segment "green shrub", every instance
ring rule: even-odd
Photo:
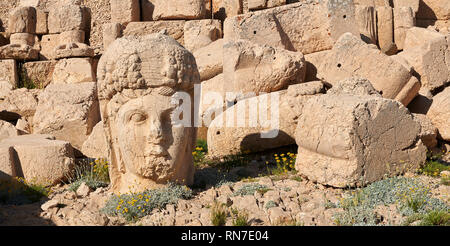
[[[396,177],[376,182],[362,189],[352,192],[352,194],[346,198],[341,199],[337,206],[343,208],[345,211],[334,216],[336,224],[341,225],[375,225],[379,223],[373,211],[377,205],[385,205],[396,204],[400,214],[404,216],[409,216],[415,214],[425,214],[433,210],[448,210],[449,206],[442,201],[431,197],[430,188],[421,183],[418,179],[399,177]]]
[[[248,213],[240,211],[236,209],[233,209],[232,212],[232,218],[233,216],[232,225],[235,226],[250,226],[248,215]]]
[[[41,198],[48,196],[51,190],[45,185],[37,183],[33,181],[27,181],[22,178],[16,178],[6,181],[0,181],[0,204],[11,205],[18,205],[29,204],[37,202],[41,200]]]
[[[87,186],[94,190],[101,187],[105,187],[109,185],[110,181],[109,174],[109,166],[107,161],[103,159],[99,159],[94,161],[84,161],[80,163],[74,168],[73,172],[66,176],[70,185],[69,190],[74,191],[78,189],[81,184],[86,183]]]
[[[270,202],[269,200],[265,206],[266,209],[270,209],[271,208],[279,206],[277,204],[277,203],[271,200]]]
[[[283,175],[295,170],[295,165],[297,156],[298,155],[290,152],[286,153],[288,154],[281,153],[283,154],[274,154],[274,160],[272,161],[268,161],[266,162],[267,166],[267,170],[269,175]]]
[[[256,183],[251,183],[253,184],[247,184],[243,186],[238,190],[233,193],[233,196],[241,196],[254,195],[255,192],[259,192],[262,194],[263,194],[270,190],[267,186]]]
[[[424,215],[420,224],[418,225],[425,226],[450,226],[450,213],[447,211],[437,210],[439,211],[434,210],[429,212],[425,215]]]
[[[435,177],[439,177],[441,172],[446,170],[450,170],[450,166],[447,165],[442,163],[439,160],[431,159],[429,160],[428,160],[424,167],[423,167],[419,170],[419,174],[423,174],[429,176]]]
[[[150,190],[139,193],[135,193],[118,195],[114,195],[107,201],[106,206],[101,210],[106,214],[112,216],[121,216],[130,221],[135,221],[150,214],[155,209],[163,209],[170,204],[176,204],[181,199],[190,199],[193,195],[192,191],[187,187],[174,184],[169,184],[168,186],[160,189]]]
[[[197,145],[195,149],[192,154],[193,154],[194,165],[197,166],[201,165],[203,161],[204,161],[207,154],[208,147],[207,146],[207,142],[204,140],[197,140]]]

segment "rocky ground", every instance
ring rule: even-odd
[[[102,212],[108,199],[114,195],[107,187],[93,190],[83,186],[75,192],[69,190],[69,185],[59,185],[52,187],[50,195],[33,204],[17,206],[0,206],[0,225],[14,226],[18,225],[61,226],[109,226],[128,225],[135,226],[139,225],[150,226],[213,226],[212,218],[213,210],[217,208],[216,204],[222,204],[227,214],[226,225],[233,225],[234,220],[233,211],[246,215],[246,220],[250,226],[270,225],[325,226],[339,225],[336,215],[345,213],[344,207],[337,205],[358,190],[352,189],[338,189],[313,183],[291,172],[274,175],[266,175],[263,161],[253,161],[246,167],[237,167],[232,169],[229,174],[243,173],[250,176],[237,182],[227,182],[220,185],[212,186],[208,184],[203,188],[193,188],[193,198],[188,200],[180,200],[175,204],[168,205],[165,209],[156,209],[149,215],[134,221],[127,221],[123,217],[109,216]],[[441,183],[441,178],[415,174],[407,174],[403,177],[412,178],[420,182],[430,189],[431,196],[439,199],[450,206],[450,186]],[[396,204],[376,206],[374,210],[370,212],[376,217],[378,225],[405,225],[408,218],[401,215]],[[218,169],[205,167],[200,170],[212,173]],[[413,225],[420,222],[409,221]]]

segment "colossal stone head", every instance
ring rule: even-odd
[[[193,165],[192,152],[195,145],[196,131],[193,124],[185,125],[177,123],[177,105],[173,103],[174,95],[178,92],[186,92],[192,101],[194,83],[199,83],[199,75],[195,60],[192,54],[170,37],[160,34],[154,34],[143,37],[124,37],[113,42],[100,60],[98,67],[99,98],[102,102],[102,113],[106,136],[110,149],[110,173],[113,190],[122,193],[156,188],[171,182],[182,184],[192,184],[194,169]]]

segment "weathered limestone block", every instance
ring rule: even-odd
[[[99,105],[97,97],[97,92],[96,83],[92,82],[87,83],[69,84],[50,84],[39,96],[39,101],[33,121],[33,129],[35,134],[52,134],[58,139],[70,142],[76,149],[81,149],[82,145],[91,133],[93,128],[100,120]]]
[[[422,0],[393,0],[393,6],[394,8],[407,7],[411,7],[414,13],[416,13],[419,11],[419,7],[420,3]]]
[[[85,32],[82,30],[70,30],[72,31],[67,31],[61,32],[58,36],[58,42],[57,46],[66,44],[75,43],[84,43],[85,41]]]
[[[192,151],[194,151],[196,130],[191,121],[179,122],[176,117],[177,106],[172,103],[176,92],[184,92],[181,96],[188,96],[192,103],[194,85],[199,83],[199,76],[194,56],[174,39],[166,35],[160,34],[152,34],[142,37],[135,37],[125,36],[114,41],[100,59],[97,71],[100,99],[106,101],[106,106],[103,112],[103,121],[111,155],[110,173],[113,191],[124,193],[131,191],[140,191],[163,186],[170,182],[174,182],[182,184],[193,184],[194,170]],[[170,115],[174,115],[173,121],[169,120]]]
[[[297,119],[302,114],[302,109],[307,101],[316,94],[323,92],[319,89],[311,90],[309,83],[293,85],[288,88],[290,89],[242,100],[222,113],[215,117],[209,126],[207,139],[208,143],[208,153],[214,156],[222,156],[246,152],[258,152],[283,146],[295,144],[294,138]],[[316,88],[318,82],[313,82]]]
[[[420,0],[420,3],[419,8],[417,14],[417,18],[422,19],[442,20],[446,20],[450,19],[450,3],[449,1],[435,0]]]
[[[171,1],[161,0],[153,0],[155,7],[153,13],[153,20],[185,20],[200,19],[204,18],[206,13],[205,4],[204,0],[175,0]]]
[[[271,47],[267,45],[259,45],[246,40],[238,40],[236,41],[230,41],[224,44],[223,48],[224,74],[224,79],[230,84],[226,92],[245,93],[254,93],[258,94],[264,92],[268,93],[284,89],[286,89],[289,85],[303,82],[306,74],[306,66],[304,57],[302,53],[289,51],[283,49]]]
[[[337,42],[329,54],[324,58],[325,62],[321,63],[317,70],[317,77],[326,81],[332,84],[336,84],[340,81],[349,77],[357,76],[365,78],[371,81],[372,85],[382,94],[384,98],[393,99],[400,101],[406,106],[416,96],[420,88],[420,82],[414,77],[410,73],[402,64],[384,54],[379,50],[365,43],[357,37],[349,33],[345,33]],[[368,56],[372,59],[367,59]]]
[[[140,1],[138,0],[110,0],[111,10],[111,21],[115,23],[119,23],[123,25],[126,25],[131,22],[136,22],[140,21]]]
[[[355,14],[356,20],[358,24],[360,33],[362,40],[368,43],[376,44],[377,42],[376,14],[373,6],[358,5],[356,6],[355,7]]]
[[[101,121],[93,128],[92,132],[86,141],[84,142],[81,150],[84,155],[90,158],[105,158],[103,159],[109,158],[109,151],[106,136],[104,130],[104,125],[102,121]]]
[[[276,7],[287,4],[286,3],[286,0],[248,0],[248,9],[251,10],[258,10],[268,8]]]
[[[8,82],[2,81],[0,81],[0,101],[4,99],[13,89],[12,85]]]
[[[199,117],[202,121],[200,127],[208,127],[212,120],[225,110],[226,103],[225,99],[226,97],[224,74],[220,74],[208,80],[202,82],[201,85],[199,108]]]
[[[39,40],[37,36],[37,35],[26,33],[15,33],[10,35],[10,44],[24,45],[33,46],[38,49],[39,49]],[[34,45],[37,44],[37,47]]]
[[[420,76],[421,82],[423,86],[432,91],[437,88],[443,86],[446,82],[450,81],[450,73],[448,65],[446,62],[446,52],[448,49],[447,41],[445,36],[437,32],[422,28],[415,27],[408,30],[406,35],[404,51],[398,54],[400,56],[407,60],[408,62]]]
[[[426,149],[419,137],[421,129],[418,123],[403,105],[393,100],[384,99],[378,95],[355,95],[344,93],[340,94],[318,96],[311,99],[306,103],[299,118],[295,138],[299,148],[298,155],[303,157],[296,159],[296,170],[311,181],[340,188],[364,185],[380,180],[386,176],[393,176],[419,168],[426,161]]]
[[[3,140],[0,144],[0,149],[9,148],[13,148],[17,158],[13,159],[14,170],[21,170],[22,173],[18,173],[16,174],[22,176],[27,180],[32,180],[38,183],[47,184],[55,184],[59,182],[71,171],[74,166],[74,156],[72,147],[68,142],[53,140],[49,140],[47,136],[33,135],[24,135]],[[1,160],[5,156],[0,156]]]
[[[67,31],[80,30],[87,31],[88,21],[88,17],[87,13],[84,8],[78,5],[72,5],[56,4],[51,7],[49,12],[48,19],[48,25],[49,33],[53,34],[57,33],[61,33]]]
[[[437,146],[438,142],[437,140],[438,130],[433,124],[432,122],[426,115],[422,114],[413,114],[414,117],[417,122],[419,122],[421,129],[420,137],[425,146],[429,149],[431,149]]]
[[[12,176],[13,177],[17,176],[15,167],[14,162],[14,149],[11,147],[0,147],[0,180],[10,180]]]
[[[193,53],[194,55],[200,75],[200,80],[202,81],[210,79],[223,72],[223,39],[218,39],[220,40],[215,41],[207,46],[199,49]]]
[[[388,6],[381,6],[376,8],[377,17],[377,21],[378,43],[380,48],[382,52],[388,55],[392,55],[397,52],[397,48],[394,42],[394,28],[393,9]]]
[[[4,83],[9,85],[11,89],[13,89],[17,87],[18,81],[18,74],[16,62],[16,61],[11,59],[9,60],[0,60],[0,83]]]
[[[59,34],[51,34],[47,35],[43,35],[40,42],[41,48],[39,60],[50,60],[55,59],[56,55],[55,54],[55,49],[59,44]]]
[[[322,65],[322,64],[326,62],[327,57],[331,51],[329,50],[324,50],[326,51],[322,51],[309,54],[305,55],[306,67],[307,65],[306,72],[306,76],[305,81],[314,81],[319,80],[317,76],[319,71],[318,70]]]
[[[9,59],[20,60],[24,61],[37,60],[39,56],[39,50],[36,49],[32,46],[21,44],[8,44],[10,45],[2,46],[0,48],[0,59]]]
[[[161,21],[139,22],[133,22],[129,23],[123,32],[123,36],[143,36],[154,33],[165,32],[164,34],[168,35],[175,39],[182,45],[184,45],[184,30],[185,20],[177,20],[175,21]]]
[[[42,89],[46,87],[51,82],[53,74],[54,69],[57,62],[55,61],[37,61],[33,62],[30,62],[24,63],[23,68],[23,76],[24,74],[26,80],[31,81],[36,85],[36,88],[40,88]]]
[[[241,15],[226,19],[224,26],[224,39],[246,39],[258,44],[266,44],[274,47],[283,48],[288,50],[302,52],[304,55],[320,51],[331,49],[335,41],[345,32],[350,32],[359,35],[358,26],[355,19],[355,12],[352,0],[345,0],[341,1],[333,0],[322,1],[314,0],[310,0],[302,2]]]
[[[33,34],[36,33],[36,9],[32,7],[19,7],[11,10],[9,15],[8,32],[12,34],[13,33],[29,33]]]
[[[3,101],[0,101],[0,113],[7,112],[17,114],[25,118],[28,118],[33,116],[36,110],[37,104],[38,104],[37,99],[38,90],[30,90],[23,88],[20,89],[12,90],[5,97]]]
[[[38,34],[43,35],[48,33],[48,12],[44,12],[43,10],[37,9],[36,10],[36,34]]]
[[[222,38],[221,22],[218,20],[212,20],[208,19],[206,20],[194,20],[186,22],[184,28],[184,40],[185,46],[189,51],[194,52],[200,48],[204,47],[217,40]]]
[[[42,60],[47,60],[56,59],[56,50],[58,46],[75,43],[85,43],[85,32],[81,30],[73,30],[69,31],[63,32],[59,34],[51,34],[42,36],[40,44],[41,45],[40,58]]]
[[[446,141],[450,141],[450,87],[447,87],[445,90],[433,97],[433,101],[431,106],[427,114],[427,116],[432,122],[434,126],[438,128],[440,138]]]
[[[70,43],[68,44],[60,45],[56,47],[55,51],[55,58],[58,59],[68,58],[81,57],[94,57],[95,54],[94,49],[85,44],[81,43]]]
[[[412,8],[408,7],[401,7],[399,8],[395,8],[393,9],[394,17],[394,40],[398,50],[403,50],[404,40],[405,39],[407,30],[415,26],[415,16],[413,11]]]
[[[103,42],[103,46],[105,50],[109,47],[109,45],[113,42],[118,38],[122,36],[122,25],[119,23],[107,23],[102,26]]]
[[[55,67],[52,78],[52,83],[57,84],[69,84],[73,83],[94,82],[96,81],[96,73],[94,70],[93,62],[91,58],[71,58],[69,59],[63,59],[59,60]]]
[[[230,18],[237,15],[243,14],[243,4],[242,0],[213,0],[213,15],[214,19],[218,19],[222,21],[223,21],[227,18]]]
[[[0,121],[0,142],[5,139],[10,138],[8,137],[13,137],[21,135],[21,133],[15,126],[8,122],[1,120]]]

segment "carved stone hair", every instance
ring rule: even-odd
[[[136,37],[130,36],[119,39],[112,43],[99,62],[98,71],[98,80],[99,98],[102,100],[111,100],[116,94],[120,93],[127,97],[132,98],[155,92],[162,95],[169,96],[180,90],[185,91],[191,91],[195,83],[199,83],[199,75],[196,64],[195,59],[192,54],[170,37],[162,34],[152,34],[142,37]]]

